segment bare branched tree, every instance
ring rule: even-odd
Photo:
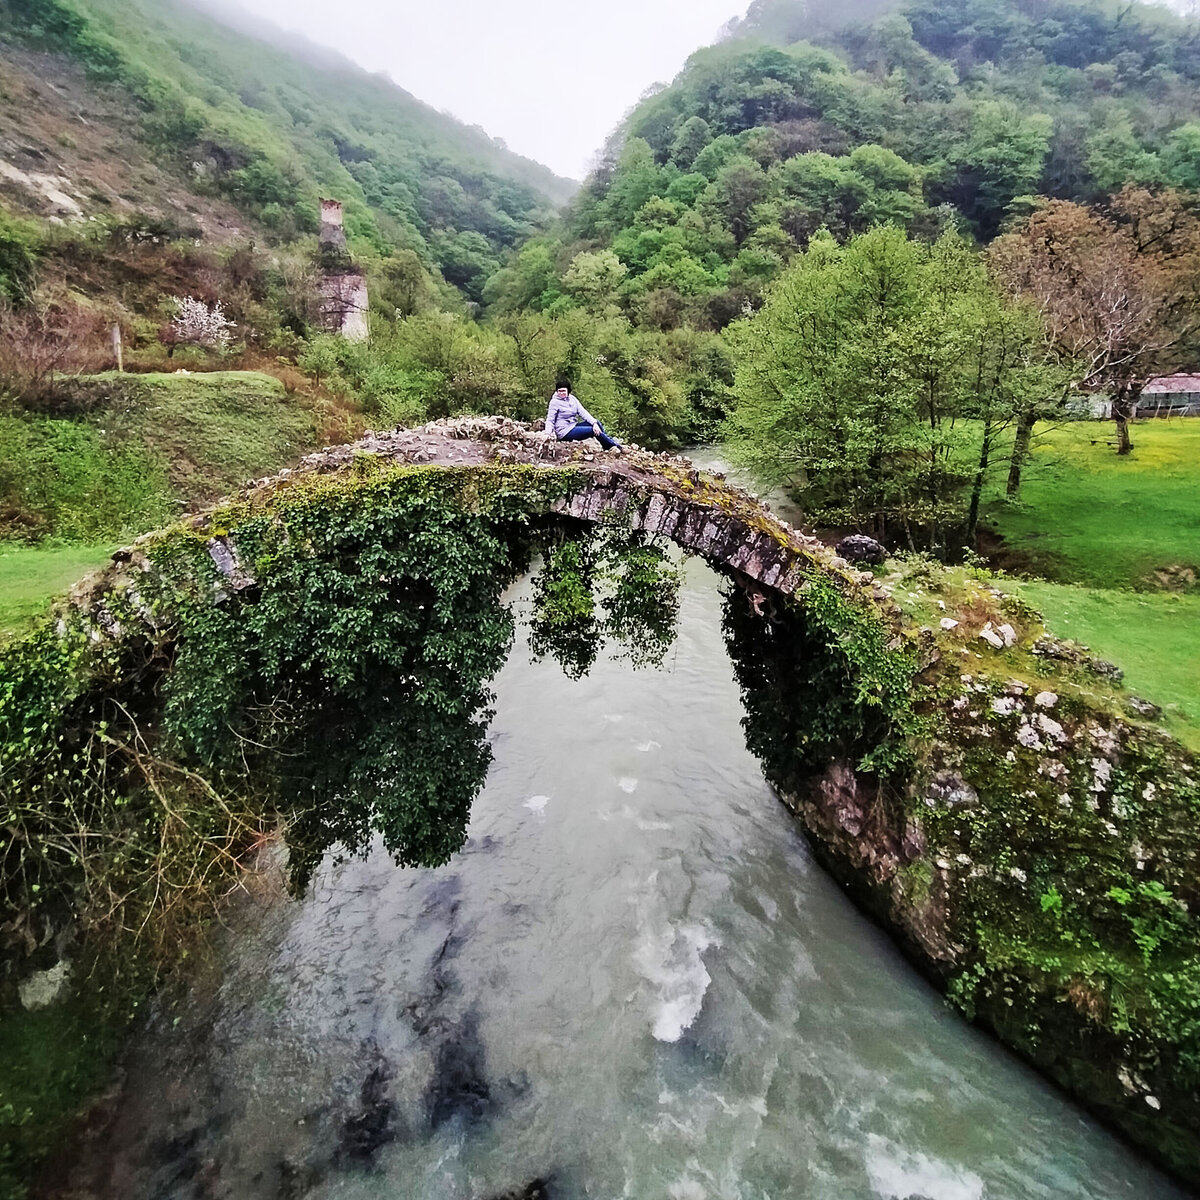
[[[1031,298],[1042,312],[1048,336],[1062,355],[1079,364],[1078,386],[1108,393],[1117,430],[1117,454],[1127,454],[1132,449],[1128,427],[1148,376],[1175,368],[1199,320],[1197,301],[1200,296],[1200,224],[1172,192],[1156,195],[1141,189],[1126,189],[1105,214],[1069,201],[1048,201],[1020,229],[997,239],[990,250],[993,269],[1015,293]]]
[[[110,328],[98,314],[65,300],[39,298],[17,309],[6,302],[0,303],[0,392],[28,404],[42,403],[54,393],[56,381],[63,376],[108,365]]]

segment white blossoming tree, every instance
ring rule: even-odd
[[[173,298],[173,302],[176,312],[169,326],[170,340],[174,345],[192,345],[219,352],[228,349],[236,324],[226,317],[219,301],[210,307],[200,300],[190,296]]]

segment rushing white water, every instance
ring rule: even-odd
[[[606,659],[577,683],[518,648],[498,681],[493,766],[463,853],[439,871],[397,870],[384,854],[323,866],[303,901],[277,900],[257,930],[239,940],[219,994],[152,1038],[131,1068],[120,1117],[78,1172],[95,1195],[159,1197],[486,1200],[543,1179],[558,1200],[791,1200],[1040,1200],[1166,1200],[1182,1193],[1020,1064],[949,1011],[819,869],[741,741],[739,699],[722,643],[717,578],[693,562],[684,591],[680,635],[663,672],[637,672]]]

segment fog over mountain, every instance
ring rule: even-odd
[[[378,0],[351,0],[333,8],[322,0],[243,0],[236,8],[220,0],[199,2],[231,25],[253,23],[258,37],[265,34],[256,17],[338,51],[369,70],[384,72],[415,96],[505,140],[512,150],[543,162],[560,174],[580,180],[607,135],[649,86],[672,79],[692,51],[715,40],[724,26],[745,12],[745,0],[692,0],[684,6],[670,0],[615,0],[600,6],[551,3],[547,0],[515,0],[501,5],[475,0],[449,0],[441,5],[391,4]]]

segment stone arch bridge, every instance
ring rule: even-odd
[[[644,452],[604,453],[590,443],[559,444],[509,419],[462,418],[365,437],[309,456],[294,470],[250,483],[235,501],[184,521],[185,538],[207,550],[214,602],[255,588],[254,565],[239,547],[239,521],[308,491],[337,500],[339,484],[393,471],[465,481],[457,494],[467,509],[491,479],[506,479],[519,516],[560,516],[595,523],[614,513],[630,528],[671,540],[738,581],[742,616],[731,621],[734,661],[746,702],[748,740],[825,863],[930,978],[953,994],[962,1008],[1087,1106],[1192,1183],[1200,1183],[1200,1118],[1195,1065],[1200,1057],[1200,974],[1147,951],[1131,918],[1170,922],[1180,954],[1200,959],[1200,842],[1195,833],[1200,763],[1159,725],[1152,707],[1127,696],[1084,650],[1048,637],[1038,615],[981,580],[918,566],[903,580],[908,612],[895,603],[887,587],[782,521],[751,495],[679,457]],[[114,564],[76,589],[65,620],[83,624],[93,642],[118,641],[157,620],[137,598],[165,535],[151,535],[114,555]],[[1150,996],[1146,1004],[1124,1010],[1109,995]],[[1069,962],[1060,951],[1066,930],[1075,949]],[[557,479],[557,487],[538,490],[537,479]]]

